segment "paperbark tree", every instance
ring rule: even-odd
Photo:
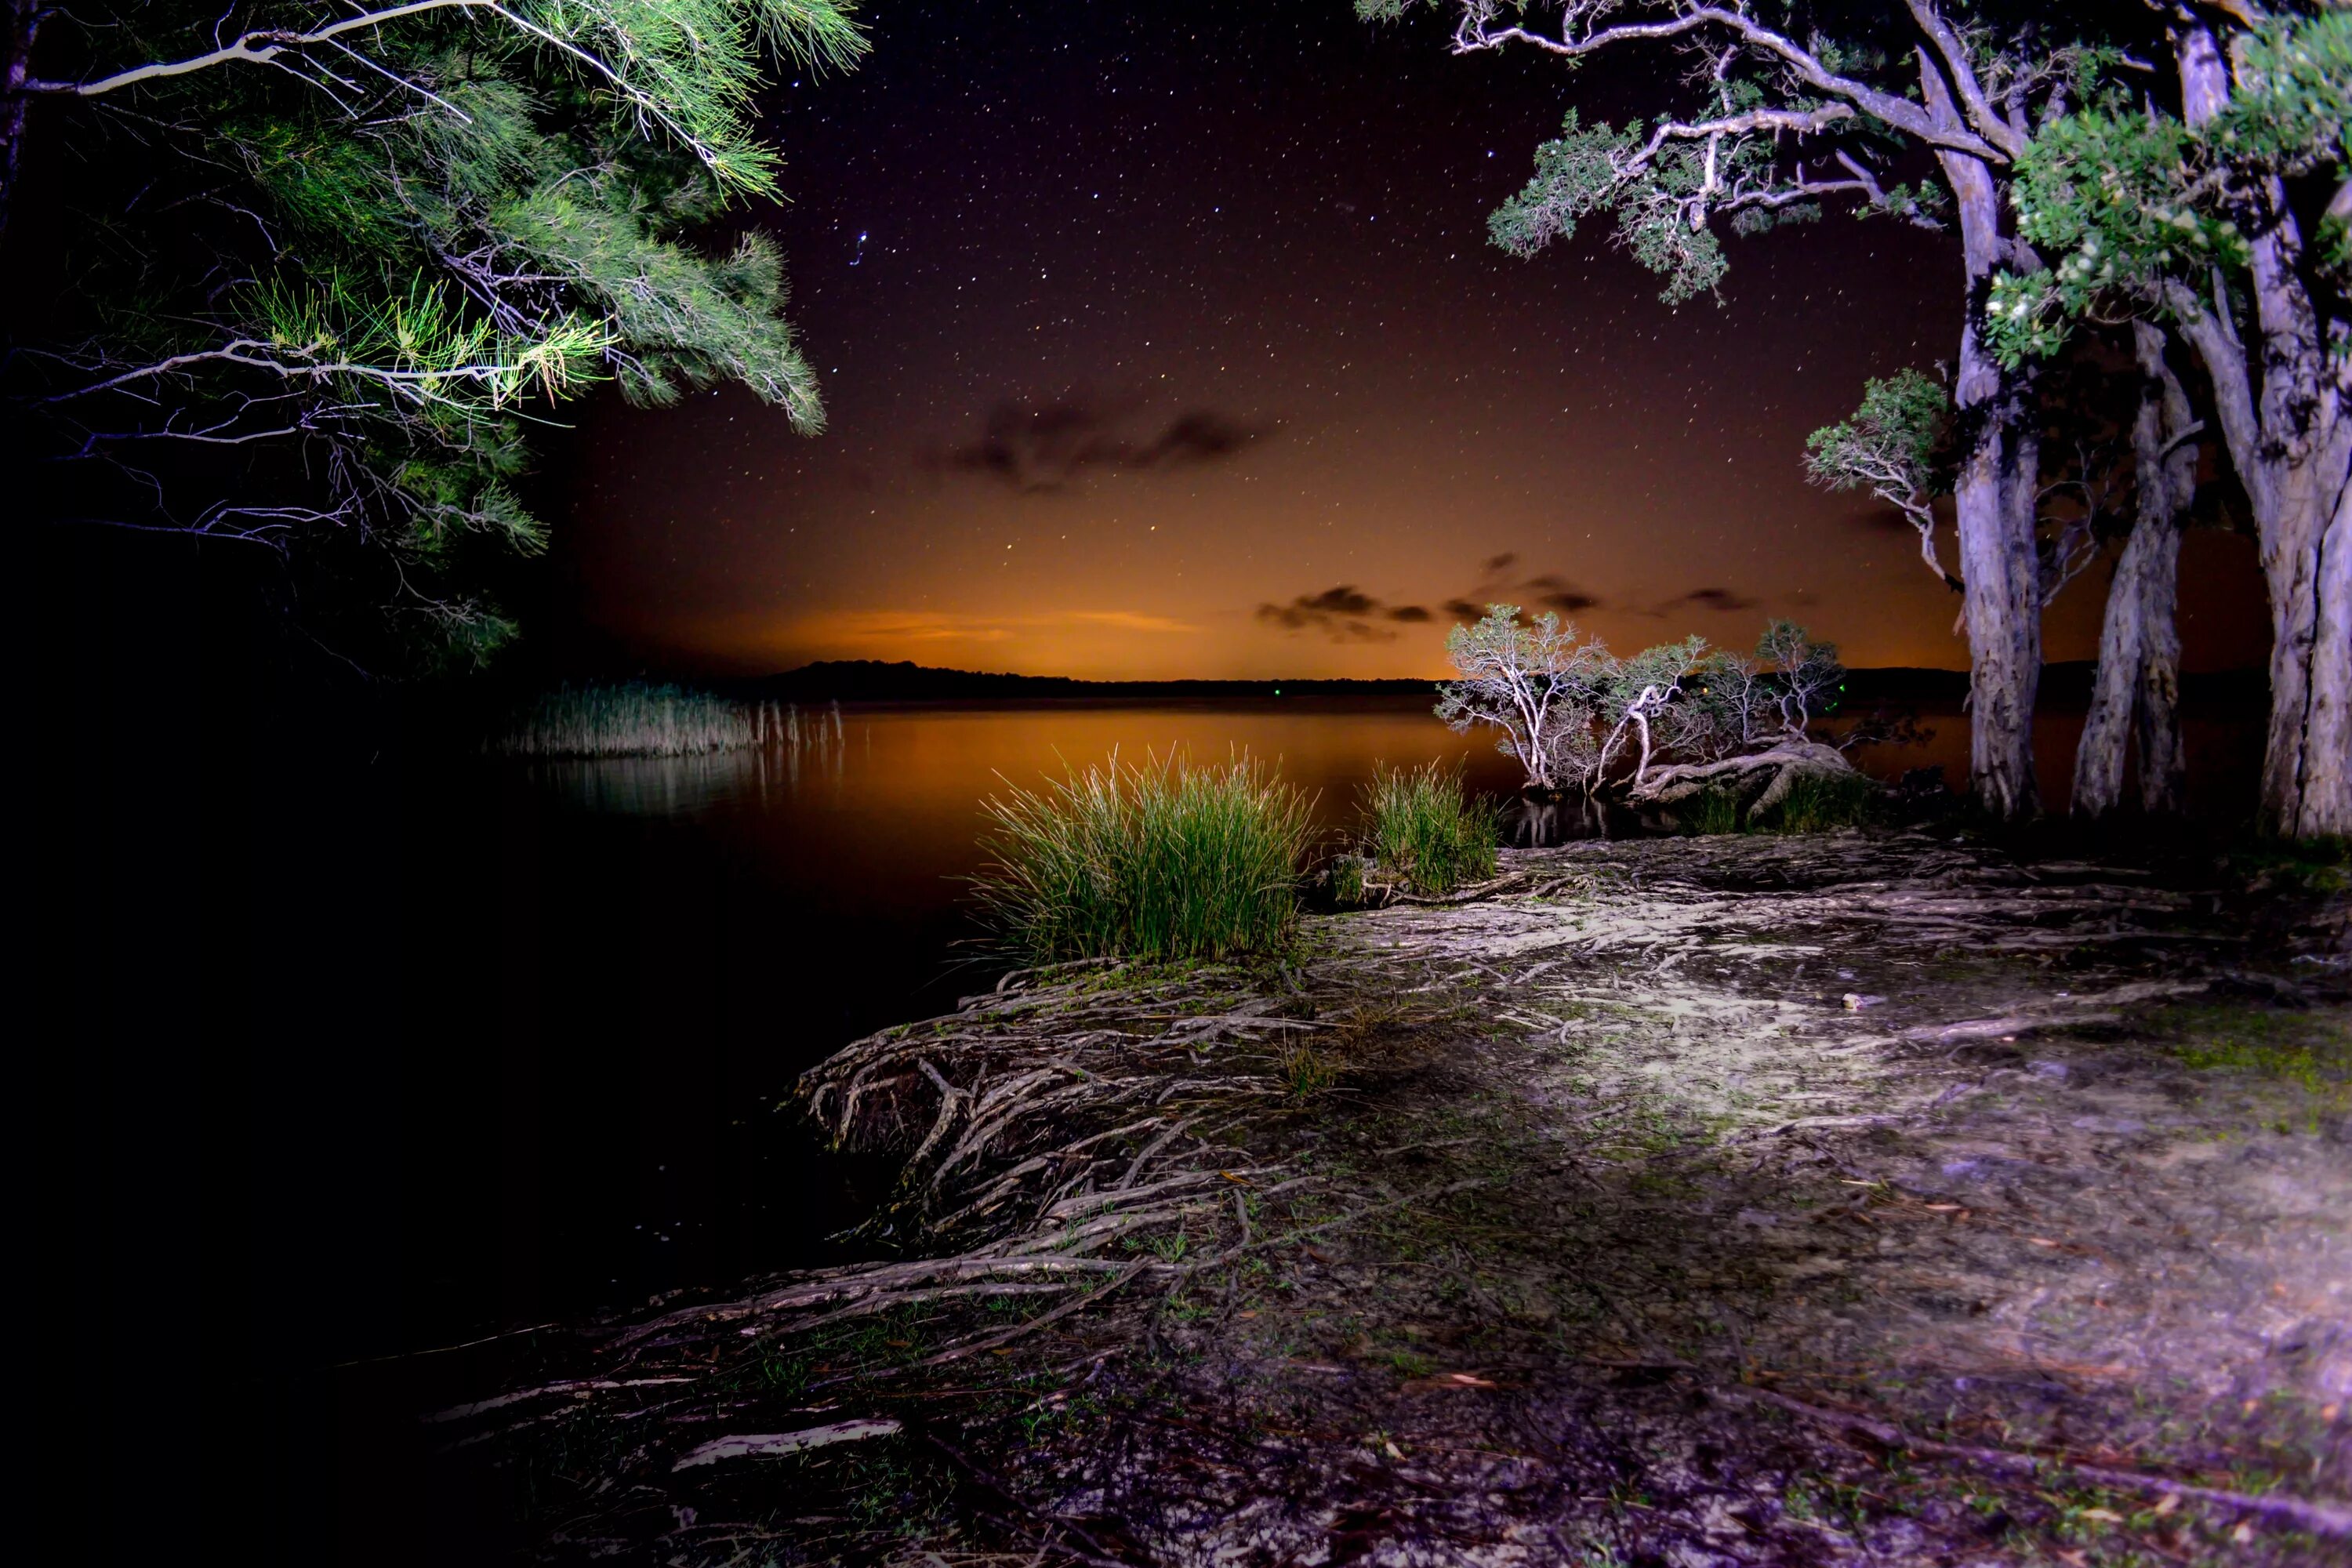
[[[2147,321],[2130,323],[2142,384],[2132,434],[2136,493],[2133,525],[2117,563],[2106,602],[2091,702],[2077,750],[2071,810],[2076,816],[2098,820],[2120,807],[2129,744],[2137,746],[2141,806],[2150,816],[2178,816],[2186,810],[2186,765],[2179,714],[2179,640],[2176,616],[2178,563],[2182,529],[2194,491],[2201,422],[2193,419],[2189,395],[2166,360],[2164,331]]]
[[[1461,679],[1443,685],[1436,715],[1459,733],[1479,725],[1501,731],[1496,748],[1519,762],[1530,787],[1550,793],[1579,775],[1590,762],[1595,710],[1617,664],[1601,643],[1580,637],[1573,626],[1549,612],[1528,621],[1517,605],[1496,605],[1474,626],[1455,626],[1447,637],[1447,652]]]
[[[2129,311],[2170,322],[2205,363],[2223,445],[2250,500],[2271,609],[2270,707],[2259,806],[2263,829],[2285,836],[2352,836],[2352,513],[2346,489],[2352,464],[2352,362],[2345,349],[2352,188],[2336,184],[2352,118],[2352,16],[2331,11],[2314,17],[2238,6],[2167,9],[2177,106],[2105,102],[2046,124],[2021,163],[2019,205],[2022,231],[2059,259],[2053,268],[2021,268],[1999,280],[1990,307],[2003,359],[2017,363],[2051,351],[2083,319]]]
[[[1847,419],[1817,430],[1807,439],[1807,477],[1831,489],[1863,489],[1896,509],[1919,534],[1921,557],[1928,571],[1957,594],[1962,582],[1944,565],[1937,545],[1938,521],[1933,501],[1951,490],[1950,476],[1940,471],[1942,452],[1948,443],[1952,405],[1945,386],[1916,369],[1905,369],[1889,377],[1868,380],[1858,410]]]
[[[780,158],[757,130],[753,96],[773,58],[845,68],[865,47],[845,0],[418,0],[344,5],[260,0],[230,5],[102,4],[71,10],[17,1],[0,19],[0,216],[28,153],[71,153],[77,174],[58,230],[29,235],[19,213],[6,243],[63,250],[71,288],[0,356],[13,457],[40,466],[58,517],[264,546],[375,601],[411,648],[462,660],[480,658],[512,632],[477,582],[480,548],[533,553],[545,535],[515,489],[531,419],[593,381],[613,380],[633,402],[657,404],[718,381],[741,384],[806,431],[823,424],[814,379],[784,318],[780,257],[757,229],[712,254],[692,234],[734,198],[774,193]]]
[[[1801,11],[1782,11],[1696,0],[1563,0],[1549,5],[1491,0],[1425,0],[1453,13],[1456,53],[1525,47],[1571,63],[1660,44],[1684,50],[1688,69],[1654,77],[1655,95],[1675,104],[1653,120],[1588,129],[1571,113],[1562,137],[1539,150],[1535,179],[1491,219],[1496,242],[1524,255],[1570,235],[1582,217],[1613,214],[1621,244],[1668,279],[1664,297],[1676,301],[1713,289],[1727,266],[1715,224],[1747,232],[1818,216],[1824,200],[1959,235],[1963,270],[1954,393],[1960,438],[1954,494],[1971,665],[1971,775],[1979,802],[2000,818],[2027,817],[2038,810],[2030,734],[2041,659],[2036,526],[2040,461],[2028,367],[1997,359],[1988,342],[1983,304],[2000,268],[2033,262],[2004,227],[2008,171],[2038,124],[2080,97],[2116,59],[2114,49],[2071,21],[2058,32],[2031,16],[1911,0],[1900,10],[1854,12],[1842,31]],[[1929,161],[1938,178],[1908,184],[1892,178],[1890,157]],[[1376,18],[1402,16],[1413,0],[1358,0],[1359,13]]]

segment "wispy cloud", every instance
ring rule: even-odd
[[[934,467],[988,479],[1026,495],[1063,492],[1094,471],[1139,471],[1203,466],[1231,458],[1270,435],[1271,427],[1222,410],[1191,409],[1161,423],[1138,420],[1130,411],[1117,405],[1068,400],[1045,404],[1002,403],[989,412],[977,437],[933,456]]]
[[[775,640],[807,646],[869,647],[941,643],[999,643],[1061,632],[1105,629],[1150,637],[1202,632],[1200,626],[1171,617],[1122,610],[1080,610],[997,616],[908,609],[877,608],[829,612],[795,620],[776,630]]]
[[[1386,603],[1351,584],[1343,584],[1312,595],[1300,595],[1286,603],[1265,602],[1255,612],[1260,621],[1292,632],[1313,630],[1338,643],[1375,643],[1394,641],[1400,634],[1381,623],[1423,624],[1433,619],[1429,609],[1420,605]]]

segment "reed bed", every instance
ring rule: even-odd
[[[1105,763],[1076,770],[1040,792],[1015,787],[983,806],[992,829],[982,842],[993,860],[973,881],[982,917],[1007,952],[1033,963],[1111,957],[1167,961],[1281,952],[1297,935],[1299,874],[1311,842],[1311,797],[1281,783],[1276,771],[1244,755],[1221,765],[1194,765],[1176,755],[1127,765],[1114,753]]]
[[[1459,765],[1449,769],[1433,761],[1416,770],[1376,764],[1373,780],[1362,791],[1361,805],[1366,825],[1365,856],[1379,873],[1424,894],[1440,895],[1496,877],[1498,865],[1499,813],[1494,803],[1469,795]]]
[[[740,702],[669,684],[630,682],[562,687],[540,697],[487,748],[497,754],[532,757],[588,757],[702,754],[766,745],[783,745],[795,752],[803,744],[838,743],[843,730],[837,702],[828,713],[811,713],[805,721],[794,704]]]

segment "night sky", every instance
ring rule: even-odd
[[[795,289],[792,313],[822,379],[831,427],[814,440],[734,389],[653,413],[597,401],[572,442],[551,618],[605,658],[725,673],[844,657],[1104,678],[1439,674],[1451,604],[1556,605],[1623,649],[1693,631],[1744,646],[1769,614],[1803,619],[1858,664],[1966,665],[1950,597],[1919,564],[1913,534],[1865,501],[1809,489],[1801,470],[1803,436],[1853,406],[1864,378],[1950,353],[1960,277],[1956,240],[1848,216],[1737,241],[1721,303],[1658,304],[1658,281],[1612,247],[1605,224],[1526,262],[1487,246],[1484,224],[1573,101],[1591,121],[1635,109],[1619,66],[1570,72],[1535,55],[1449,56],[1434,18],[1383,29],[1357,23],[1347,0],[950,5],[874,0],[869,59],[851,76],[793,81],[774,96],[791,203],[746,215],[782,241]],[[2184,565],[2184,633],[2190,668],[2252,663],[2261,656],[2259,586],[2246,540],[2193,533]],[[2051,658],[2091,655],[2105,574],[2076,583],[2049,616]]]

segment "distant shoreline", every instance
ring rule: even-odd
[[[708,683],[709,689],[756,700],[882,704],[987,701],[1048,705],[1155,702],[1274,701],[1304,699],[1403,700],[1433,696],[1439,679],[1355,679],[1111,680],[961,670],[869,660],[816,662],[772,676]],[[1852,670],[1847,677],[1846,703],[1958,703],[1969,690],[1966,671],[1903,667]],[[2262,670],[2205,672],[2183,677],[2184,694],[2259,697],[2264,683]],[[2086,700],[2094,666],[2084,661],[2044,666],[2042,696],[2062,706]]]

